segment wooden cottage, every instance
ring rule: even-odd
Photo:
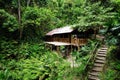
[[[58,47],[54,49],[58,50],[56,51],[59,51],[59,47],[62,46],[67,46],[71,49],[68,50],[72,50],[73,47],[77,47],[78,51],[80,47],[80,46],[85,45],[87,43],[88,39],[91,35],[92,34],[95,32],[91,29],[88,30],[84,32],[80,32],[76,29],[71,28],[70,26],[65,26],[67,27],[58,28],[51,31],[46,34],[46,39],[45,43],[50,44],[52,46],[51,49],[54,47]]]

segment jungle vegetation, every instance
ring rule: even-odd
[[[87,63],[87,61],[89,57],[89,53],[94,49],[96,42],[99,42],[96,40],[90,40],[89,43],[82,47],[80,52],[74,52],[70,54],[76,58],[76,62],[81,62],[81,66],[77,68],[72,68],[70,67],[70,63],[65,60],[62,56],[51,51],[45,47],[44,41],[44,37],[47,32],[55,28],[62,27],[68,25],[74,25],[73,27],[78,29],[80,31],[84,31],[90,28],[97,30],[101,28],[102,30],[97,34],[103,35],[106,37],[105,44],[108,45],[109,49],[106,68],[105,72],[103,72],[101,79],[104,80],[119,80],[120,78],[120,53],[119,55],[120,49],[120,0],[0,0],[0,80],[84,80],[86,72],[84,68]]]

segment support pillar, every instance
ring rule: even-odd
[[[60,53],[60,47],[59,46],[55,46],[57,47],[57,52]]]
[[[80,46],[78,46],[78,51],[80,51]]]

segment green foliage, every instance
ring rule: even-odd
[[[116,25],[118,26],[115,26],[109,29],[108,31],[108,35],[105,36],[109,36],[107,38],[107,43],[110,45],[119,45],[120,39],[120,31],[119,33],[120,29],[120,25]]]
[[[32,8],[32,7],[28,7],[25,9],[25,12],[23,13],[23,25],[25,25],[25,28],[27,26],[28,23],[29,25],[33,26],[33,25],[36,27],[36,26],[41,26],[41,24],[43,24],[42,22],[47,22],[47,21],[51,21],[52,18],[54,17],[54,14],[49,9],[46,9],[46,8],[37,8],[37,7]],[[34,24],[36,24],[34,25]],[[35,25],[37,25],[35,26]],[[25,22],[24,21],[25,21]]]
[[[7,49],[9,50],[3,53],[7,53],[3,56],[8,56],[6,55],[11,54],[17,53],[14,58],[13,54],[12,57],[13,58],[7,57],[5,61],[4,57],[1,62],[2,64],[0,72],[1,77],[2,75],[1,79],[20,79],[24,80],[24,79],[28,80],[35,79],[39,79],[44,80],[42,79],[55,80],[59,79],[62,80],[67,80],[65,79],[73,80],[75,78],[83,78],[83,76],[85,72],[84,68],[89,57],[89,55],[83,57],[82,55],[79,59],[79,62],[81,62],[81,65],[78,67],[73,69],[73,70],[70,68],[69,63],[65,62],[61,56],[55,53],[50,52],[44,49],[43,45],[36,43],[38,44],[31,44],[27,43],[21,44],[18,46],[18,43],[13,41],[14,42],[10,41],[12,42],[4,42],[2,45],[2,49],[7,50]],[[10,53],[9,48],[12,49],[13,52],[11,52]],[[7,48],[7,44],[9,45]],[[11,60],[11,61],[9,60],[10,58]],[[7,59],[7,63],[6,61]]]
[[[120,70],[120,64],[119,66],[120,63],[119,62],[115,62],[111,60],[109,61],[111,61],[107,66],[106,70],[105,70],[103,74],[102,72],[100,76],[101,80],[119,80],[120,79],[119,74],[120,76],[119,68]]]
[[[114,70],[108,69],[107,69],[105,73],[106,74],[104,74],[100,76],[101,80],[115,80],[116,78],[116,74]]]
[[[54,26],[53,20],[54,18],[54,12],[53,14],[51,10],[46,8],[42,8],[34,7],[35,8],[31,7],[27,7],[24,12],[23,14],[22,21],[22,25],[24,29],[24,33],[26,38],[27,36],[31,38],[28,39],[33,38],[35,38],[35,36],[39,37],[43,37],[44,34],[45,36],[45,33],[52,29]],[[29,34],[30,33],[32,34]]]
[[[1,44],[0,45],[0,51],[1,49],[0,54],[1,60],[5,58],[5,59],[9,59],[14,58],[17,53],[17,48],[19,48],[14,46],[18,44],[17,43],[16,41],[8,41],[0,40]]]
[[[11,15],[4,10],[2,9],[0,9],[0,19],[1,19],[0,23],[1,27],[6,29],[11,32],[12,32],[18,29],[18,23],[16,18],[12,15]]]
[[[0,0],[0,27],[1,25],[0,32],[0,65],[0,80],[12,80],[16,79],[21,80],[30,80],[34,79],[39,80],[37,79],[43,80],[47,79],[48,80],[74,80],[81,79],[85,73],[85,72],[84,68],[90,56],[89,53],[94,48],[96,41],[90,42],[85,46],[82,47],[80,52],[73,52],[72,55],[77,58],[76,59],[77,62],[81,62],[81,66],[77,68],[72,69],[70,68],[68,63],[63,60],[60,56],[47,50],[44,46],[45,46],[42,41],[41,43],[43,37],[44,37],[45,33],[54,28],[73,24],[77,28],[84,31],[90,28],[97,29],[102,26],[110,26],[106,28],[110,31],[112,27],[116,28],[120,21],[120,4],[119,6],[120,1],[118,0],[109,0],[108,4],[103,5],[103,0],[102,3],[97,2],[101,0],[94,0],[96,2],[92,2],[93,0],[91,0],[91,4],[88,0],[20,0],[21,4],[20,9],[21,7],[21,22],[20,27],[23,28],[23,38],[24,40],[19,43],[18,38],[19,34],[18,19],[18,1],[16,0]],[[114,79],[119,80],[119,74],[118,70],[120,70],[119,60],[115,62],[111,62],[113,63],[109,65],[113,66],[107,70],[103,78],[106,80],[108,79],[110,80]],[[118,45],[119,39],[119,29],[116,30],[107,34],[111,37],[107,36],[108,44],[113,43],[110,45]],[[113,51],[109,55],[112,60],[113,56],[115,59],[115,55],[112,55]],[[39,41],[40,43],[36,43],[34,42]],[[105,3],[107,3],[107,0],[105,0]],[[118,75],[114,76],[112,76],[116,74]],[[32,43],[28,42],[32,41]],[[118,14],[113,14],[116,13]],[[114,35],[112,34],[115,33]]]
[[[117,47],[115,46],[110,46],[108,50],[108,55],[107,53],[108,57],[107,55],[107,61],[106,66],[104,72],[101,73],[100,78],[102,80],[119,80],[120,79],[119,75],[120,75],[119,69],[120,71],[120,64],[119,66],[120,62],[116,57],[117,56],[115,56],[117,52],[116,51]]]
[[[109,0],[112,2],[118,4],[120,3],[120,0]]]
[[[96,40],[89,40],[87,44],[86,45],[81,47],[80,51],[76,53],[78,59],[87,55],[91,53],[90,52],[94,49],[96,44],[98,41]]]
[[[117,37],[115,37],[111,35],[112,36],[108,36],[106,42],[108,45],[114,45],[118,44],[118,41]]]
[[[4,77],[0,77],[2,79],[13,79],[28,80],[38,79],[42,80],[46,79],[51,80],[55,79],[56,80],[58,79],[63,80],[63,77],[66,69],[70,67],[69,66],[67,62],[66,62],[60,57],[55,53],[50,53],[48,52],[44,53],[41,57],[37,58],[32,57],[32,58],[18,61],[17,63],[14,61],[13,60],[8,63],[5,69],[6,70],[0,71],[1,72],[0,75]]]
[[[92,4],[88,2],[86,3],[85,3],[80,7],[81,11],[80,9],[81,14],[78,18],[79,23],[75,25],[77,26],[76,27],[80,30],[85,31],[87,29],[93,28],[94,29],[100,29],[98,28],[102,26],[105,25],[108,20],[109,19],[110,19],[114,18],[114,14],[116,13],[111,12],[109,12],[113,9],[109,7],[110,8],[105,8],[105,7],[100,5],[100,2]]]
[[[73,74],[76,74],[74,75],[79,76],[79,78],[83,79],[84,80],[85,79],[87,75],[86,66],[87,65],[91,64],[92,63],[88,63],[89,58],[91,57],[91,53],[92,53],[95,47],[97,42],[99,41],[95,40],[89,40],[89,42],[85,45],[81,47],[79,52],[77,51],[72,52],[71,54],[75,57],[76,63],[81,64],[79,66],[74,68],[73,70]]]
[[[33,43],[35,44],[26,43],[22,44],[24,43],[20,44],[19,45],[17,41],[0,41],[1,42],[0,49],[1,51],[0,52],[1,54],[0,55],[1,59],[18,59],[23,58],[38,57],[38,58],[43,54],[41,53],[46,51],[45,47],[44,49],[44,44],[40,43]]]
[[[110,0],[111,5],[113,8],[112,12],[113,11],[117,13],[115,16],[115,18],[110,20],[111,21],[106,24],[109,26],[109,30],[110,29],[114,27],[117,27],[119,25],[120,19],[120,4],[119,6],[120,2],[119,0]]]

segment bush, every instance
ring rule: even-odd
[[[6,29],[10,32],[12,32],[18,29],[19,27],[18,26],[18,22],[16,18],[17,17],[15,17],[12,15],[11,15],[4,10],[2,9],[0,9],[0,20],[1,18],[0,24],[2,27],[2,28]]]
[[[2,79],[8,79],[6,80],[10,79],[15,80],[13,79],[26,80],[39,80],[37,79],[43,80],[47,79],[48,80],[54,80],[52,79],[56,80],[58,79],[63,80],[64,76],[65,73],[67,68],[69,68],[69,64],[62,59],[62,57],[60,57],[55,53],[45,52],[47,53],[43,53],[43,55],[41,57],[37,58],[33,57],[29,59],[22,59],[19,61],[8,61],[11,63],[8,63],[4,70],[0,70],[0,75],[3,77],[0,77]]]
[[[54,13],[51,13],[53,12],[49,9],[45,8],[31,7],[27,7],[23,13],[22,18],[22,26],[25,28],[23,29],[24,31],[23,30],[24,38],[28,38],[29,40],[34,39],[34,41],[36,37],[37,38],[40,40],[40,38],[44,36],[46,32],[47,32],[52,29],[53,29],[54,25],[54,22],[53,21],[55,17]]]

